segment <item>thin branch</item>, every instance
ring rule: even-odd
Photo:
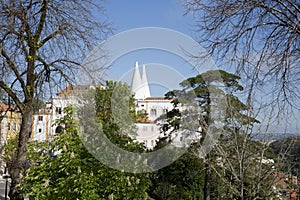
[[[23,104],[19,99],[18,95],[4,82],[1,79],[0,81],[0,86],[13,100],[17,105],[21,112],[22,114],[24,110],[24,106]]]
[[[25,85],[24,80],[20,74],[19,73],[18,68],[14,63],[11,58],[7,55],[6,51],[2,48],[1,49],[1,54],[5,59],[6,63],[7,63],[10,69],[12,69],[16,77],[20,83],[23,89],[24,87],[25,89]]]

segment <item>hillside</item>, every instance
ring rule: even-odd
[[[293,136],[278,140],[277,140],[271,143],[270,146],[275,154],[280,157],[284,159],[280,159],[282,163],[282,170],[287,171],[287,172],[291,171],[293,175],[297,175],[299,178],[300,172],[300,136]]]

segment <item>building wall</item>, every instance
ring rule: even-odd
[[[137,133],[138,133],[135,139],[139,142],[144,143],[145,147],[149,149],[152,149],[156,144],[157,140],[160,136],[160,126],[157,125],[153,123],[137,123],[136,125],[137,129]]]
[[[1,123],[1,142],[4,143],[9,139],[16,136],[19,133],[21,125],[22,120],[20,112],[12,110],[8,110],[10,111],[3,111],[4,117]]]
[[[82,85],[72,86],[70,85],[63,90],[57,93],[57,96],[53,97],[50,102],[46,103],[46,108],[35,114],[33,117],[32,138],[34,140],[47,140],[52,139],[54,135],[59,133],[63,127],[54,124],[58,119],[62,118],[64,114],[63,109],[70,105],[74,106],[78,105],[78,99],[76,95],[84,94],[92,89],[96,89],[94,85]],[[103,87],[102,85],[98,87]]]
[[[136,125],[138,129],[137,130],[137,135],[136,137],[137,141],[144,143],[146,148],[151,149],[155,146],[158,139],[163,135],[161,131],[161,126],[157,124],[156,124],[155,120],[169,111],[173,109],[173,104],[171,103],[172,99],[166,99],[162,97],[150,97],[148,98],[136,101],[137,108],[136,106],[136,111],[142,111],[146,113],[148,118],[147,123],[146,122],[142,123],[137,123]]]
[[[1,138],[0,137],[1,144],[4,144],[6,137],[6,127],[7,129],[6,122],[7,124],[6,119],[7,118],[3,118],[1,122],[1,128],[0,132],[1,130],[0,134],[1,132],[0,136]]]
[[[159,117],[164,114],[173,109],[173,104],[170,102],[173,100],[161,98],[147,98],[143,100],[137,100],[137,110],[141,110],[140,111],[144,110],[148,115],[147,115],[149,120],[154,121]]]
[[[75,86],[65,88],[63,91],[59,92],[57,96],[52,98],[50,103],[44,111],[37,113],[33,116],[33,120],[34,124],[32,128],[33,132],[32,137],[33,140],[47,140],[52,138],[56,134],[61,127],[53,125],[55,121],[63,117],[63,109],[69,105],[78,106],[78,100],[71,91],[74,91],[78,94],[82,94],[93,88],[86,86],[83,87]],[[146,147],[150,149],[154,147],[159,137],[161,137],[160,125],[155,124],[155,120],[162,115],[173,109],[172,99],[166,99],[162,97],[149,97],[144,99],[140,99],[136,101],[136,111],[143,111],[147,114],[148,120],[144,123],[137,123],[137,136],[134,138],[138,141],[144,143]]]
[[[62,97],[58,96],[52,99],[51,115],[52,113],[52,123],[53,123],[57,120],[63,117],[63,111],[67,106],[72,105],[74,106],[78,105],[78,101],[72,96],[66,97]],[[59,129],[60,128],[56,125],[52,125],[51,134],[54,135],[58,133]]]
[[[33,120],[32,133],[31,139],[34,140],[42,141],[49,140],[49,137],[51,137],[52,123],[52,117],[50,112],[39,112],[41,113],[37,113],[33,116]]]

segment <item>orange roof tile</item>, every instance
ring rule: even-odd
[[[174,99],[175,98],[171,98],[157,97],[148,97],[144,99],[147,100],[162,100],[169,101]]]
[[[142,123],[152,123],[153,121],[149,119],[141,118],[143,117],[138,117],[137,120],[137,122]]]
[[[1,103],[0,104],[0,111],[11,111],[15,109],[15,107],[13,106],[9,106],[5,104]]]

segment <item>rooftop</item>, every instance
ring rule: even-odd
[[[15,106],[10,105],[10,106],[3,103],[0,103],[0,111],[4,112],[7,111],[13,111],[17,110]]]
[[[175,98],[171,98],[159,97],[148,97],[143,100],[154,100],[165,101],[169,101],[174,99]]]

